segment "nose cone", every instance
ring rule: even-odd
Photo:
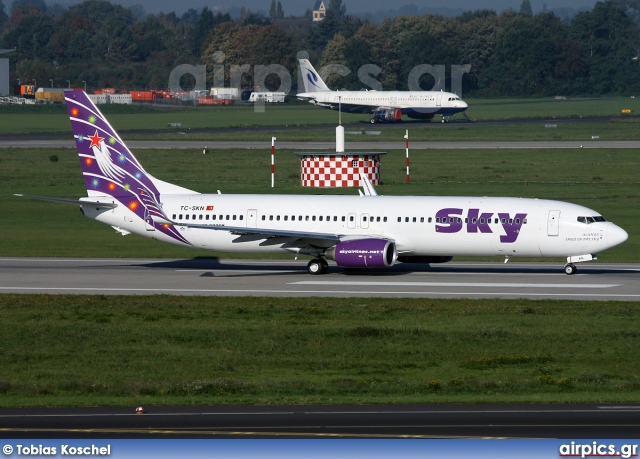
[[[465,102],[461,100],[460,103],[461,107],[466,110],[468,108],[468,104]]]
[[[628,239],[628,233],[621,228],[617,226],[612,224],[610,228],[607,231],[607,238],[609,247],[613,247],[618,245],[624,242]]]

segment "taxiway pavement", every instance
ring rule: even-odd
[[[387,297],[462,298],[506,298],[639,301],[640,297],[640,264],[620,264],[586,263],[578,265],[578,273],[571,276],[564,274],[562,263],[492,262],[454,262],[434,265],[400,264],[386,270],[344,270],[331,263],[329,274],[313,276],[307,272],[306,261],[217,259],[154,260],[150,259],[115,259],[1,258],[0,263],[0,293],[92,294],[115,295],[151,295],[155,294],[221,296],[330,297]]]

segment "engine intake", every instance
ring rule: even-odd
[[[381,267],[389,267],[393,265],[397,258],[397,252],[395,244],[391,241],[384,239],[360,239],[340,242],[335,246],[328,249],[325,253],[326,258],[335,261],[337,265],[346,268]]]

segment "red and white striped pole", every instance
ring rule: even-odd
[[[404,137],[406,146],[406,183],[408,184],[410,183],[410,179],[409,158],[409,133],[407,129]]]
[[[272,137],[271,156],[271,185],[272,189],[274,186],[274,182],[275,166],[274,162],[275,152],[275,143],[276,137]]]

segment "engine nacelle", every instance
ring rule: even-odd
[[[385,267],[389,267],[393,265],[397,258],[397,252],[395,244],[391,241],[383,239],[360,239],[340,242],[335,246],[328,249],[325,253],[326,258],[335,261],[338,266],[346,268]]]
[[[445,263],[449,262],[454,258],[451,256],[400,256],[397,261],[404,263],[426,263],[430,264],[439,263]]]
[[[407,113],[407,117],[414,119],[426,120],[430,120],[434,118],[435,114],[433,113],[423,113],[416,111],[411,111]]]
[[[373,114],[374,118],[380,121],[395,122],[400,121],[402,116],[402,109],[382,109],[376,110]]]

